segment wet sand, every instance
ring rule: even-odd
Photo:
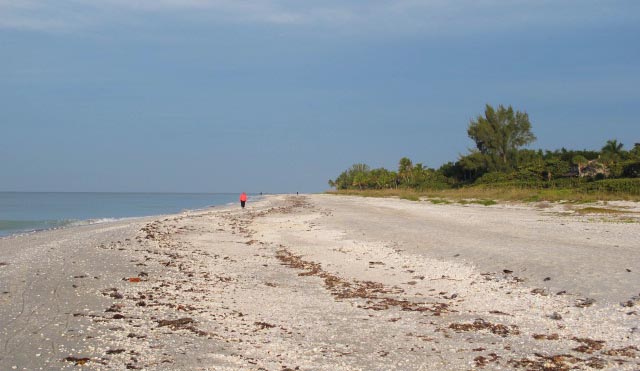
[[[545,370],[591,369],[636,370],[640,367],[640,309],[640,235],[635,204],[625,205],[628,215],[577,215],[565,205],[435,205],[428,202],[319,195],[302,196],[271,196],[242,210],[234,207],[64,229],[0,239],[0,369],[187,370]]]

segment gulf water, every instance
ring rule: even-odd
[[[0,192],[0,237],[18,233],[30,232],[77,225],[98,223],[125,218],[147,216],[180,212],[186,210],[200,209],[212,206],[229,204],[237,202],[239,194],[223,193],[71,193],[45,192],[41,193],[23,192]]]

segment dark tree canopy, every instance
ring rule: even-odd
[[[536,138],[531,130],[531,124],[527,113],[516,111],[510,106],[506,108],[500,104],[497,110],[487,104],[485,110],[484,116],[480,115],[476,119],[471,121],[467,131],[470,138],[475,141],[477,149],[484,158],[483,159],[489,171],[504,170],[515,168],[516,154],[519,148],[533,142]]]
[[[614,163],[620,160],[620,159],[623,154],[623,143],[618,142],[615,138],[614,140],[608,140],[604,146],[603,146],[601,151],[605,160],[609,162],[613,162]]]
[[[608,140],[601,150],[576,150],[564,148],[549,150],[521,148],[536,140],[527,113],[516,111],[510,106],[499,105],[497,109],[487,104],[484,113],[469,123],[467,133],[477,146],[454,162],[449,162],[436,169],[429,168],[406,157],[399,159],[397,171],[380,168],[372,169],[364,163],[355,164],[343,172],[334,180],[329,180],[329,185],[339,190],[398,189],[433,190],[480,185],[508,185],[535,189],[585,186],[591,190],[589,183],[605,178],[613,178],[608,180],[625,180],[623,178],[640,178],[640,143],[636,143],[631,150],[625,151],[622,143],[615,139]],[[621,182],[606,187],[640,195],[640,179],[631,179],[632,183]]]

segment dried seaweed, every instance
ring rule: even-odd
[[[472,323],[452,323],[448,327],[456,331],[474,331],[487,330],[494,334],[504,337],[511,335],[516,335],[520,333],[519,329],[516,325],[512,325],[508,326],[501,324],[494,324],[484,320],[485,319],[477,319]]]
[[[264,322],[254,322],[255,325],[260,329],[268,329],[276,327],[276,325],[271,324]]]
[[[605,351],[602,352],[603,354],[611,356],[621,356],[633,358],[637,357],[637,352],[640,352],[639,348],[635,346],[627,346],[627,347],[615,349],[612,349]]]
[[[499,315],[514,316],[511,314],[496,310],[492,310],[488,312],[491,314]]]
[[[364,309],[377,310],[386,310],[392,307],[399,307],[404,311],[431,312],[435,315],[440,315],[444,312],[449,311],[449,305],[445,303],[424,303],[414,302],[404,299],[395,299],[382,294],[400,294],[404,292],[401,288],[395,287],[388,288],[381,283],[369,281],[354,281],[350,282],[340,277],[327,272],[323,270],[320,264],[303,260],[300,256],[295,255],[285,249],[277,251],[276,257],[287,267],[304,270],[299,276],[316,276],[322,278],[326,287],[337,300],[346,299],[369,299],[367,306],[359,306]]]
[[[574,350],[583,353],[591,354],[595,351],[600,350],[604,347],[605,341],[600,340],[596,340],[585,338],[581,338],[573,337],[572,340],[583,344],[573,349]]]
[[[74,356],[71,356],[64,358],[64,361],[71,362],[75,364],[76,365],[84,365],[92,360],[89,359],[91,358],[82,357],[84,358],[72,357]]]
[[[593,305],[596,301],[595,299],[589,298],[586,298],[582,299],[578,299],[576,302],[575,306],[581,308],[589,307]]]
[[[556,333],[552,333],[554,334],[534,334],[533,337],[534,339],[539,340],[559,340],[559,335]]]
[[[173,320],[161,320],[157,321],[159,326],[157,327],[169,327],[174,330],[180,329],[185,327],[187,325],[195,322],[192,318],[186,317],[182,318]]]
[[[109,308],[104,311],[106,312],[121,312],[124,305],[122,304],[113,304],[113,305],[109,307]]]
[[[118,354],[122,353],[126,351],[125,349],[110,349],[106,351],[106,354]]]
[[[527,371],[567,371],[573,369],[576,364],[584,362],[582,359],[567,354],[563,354],[548,356],[536,353],[534,359],[528,358],[524,358],[517,360],[513,359],[507,362],[508,364],[516,368],[526,368]]]
[[[474,358],[475,366],[481,368],[487,366],[488,364],[497,362],[501,357],[499,356],[495,353],[488,353],[488,358],[483,356],[478,356]]]
[[[532,290],[531,293],[535,295],[548,296],[549,294],[548,290],[541,288],[536,288]]]

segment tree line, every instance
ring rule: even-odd
[[[355,164],[343,172],[335,179],[329,180],[329,185],[339,190],[356,189],[360,190],[402,188],[421,190],[430,189],[445,189],[477,184],[504,184],[541,187],[552,186],[563,186],[606,179],[635,178],[640,177],[640,143],[636,143],[629,151],[625,149],[624,144],[615,139],[608,140],[599,151],[589,150],[535,150],[523,148],[536,140],[527,112],[514,111],[511,106],[505,107],[500,105],[497,109],[487,104],[484,113],[471,120],[466,133],[475,144],[474,148],[454,162],[448,162],[436,169],[427,167],[420,163],[414,163],[411,159],[404,157],[399,161],[397,170],[378,168],[373,169],[362,163]]]

